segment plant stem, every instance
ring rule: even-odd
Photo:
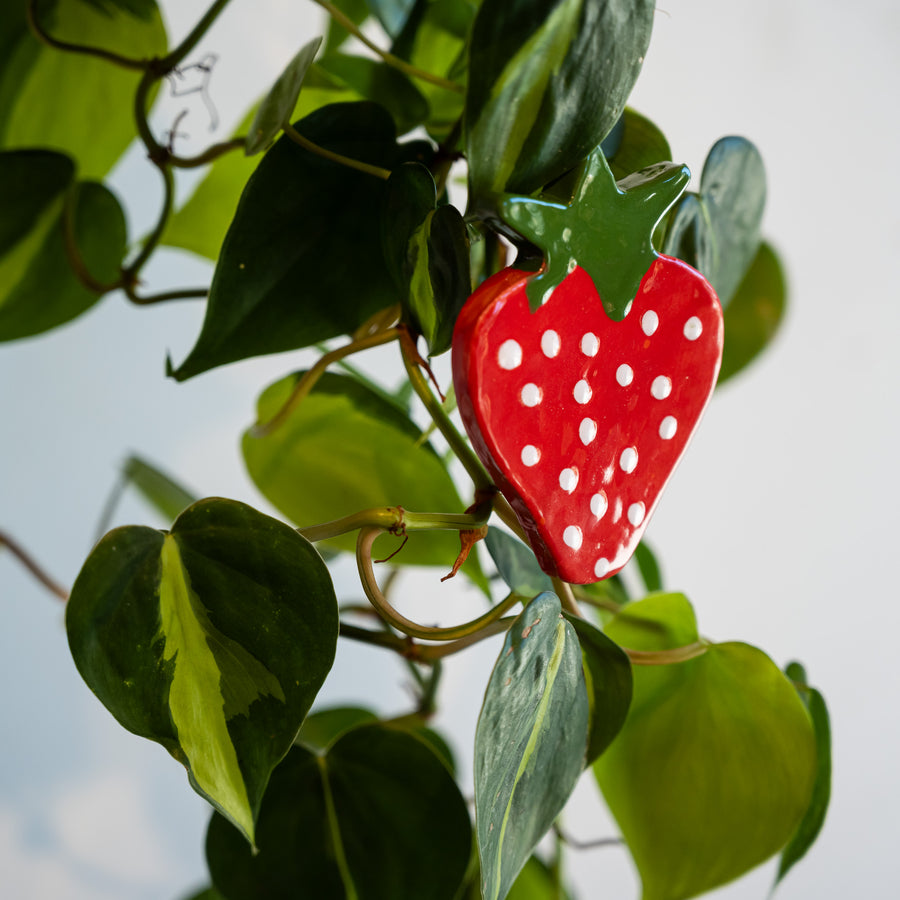
[[[67,260],[76,278],[88,289],[98,294],[105,294],[122,286],[123,281],[121,276],[114,282],[105,283],[98,280],[89,271],[79,248],[76,235],[74,210],[77,187],[67,193],[64,203],[62,220],[63,230],[63,237]]]
[[[284,133],[292,140],[303,148],[321,157],[336,163],[379,178],[385,180],[389,178],[391,174],[390,170],[353,159],[329,150],[313,142],[298,132],[289,122],[285,121],[282,126]]]
[[[182,41],[179,45],[158,61],[158,67],[166,74],[177,67],[182,60],[193,50],[212,25],[215,20],[231,0],[214,0],[214,1],[191,31]]]
[[[127,296],[134,302],[141,302],[134,296],[134,288],[141,270],[160,242],[172,211],[174,199],[174,178],[171,168],[167,165],[156,162],[156,166],[163,179],[163,203],[157,223],[138,254],[130,264],[121,270],[121,279]]]
[[[205,150],[193,157],[183,157],[172,154],[169,158],[170,163],[177,168],[196,168],[212,162],[219,157],[235,150],[243,148],[247,137],[239,136],[210,146]]]
[[[553,584],[555,593],[560,601],[562,609],[580,618],[584,617],[575,599],[571,586],[567,583],[557,577],[552,577]]]
[[[463,93],[464,89],[461,85],[415,67],[406,61],[383,50],[363,34],[354,22],[328,0],[312,0],[320,6],[337,22],[356,38],[384,61],[387,65],[400,71],[407,75],[430,83],[456,93]]]
[[[486,517],[478,512],[474,513],[417,513],[408,511],[400,507],[378,507],[363,510],[337,520],[296,530],[300,535],[313,543],[325,540],[363,528],[373,528],[395,534],[400,534],[410,531],[448,530],[465,531],[478,528],[485,524]]]
[[[207,297],[209,292],[209,288],[203,288],[177,289],[150,295],[140,296],[131,287],[126,293],[130,301],[138,305],[150,305],[173,300],[188,299],[199,299]]]
[[[518,595],[512,594],[478,618],[457,626],[447,627],[434,627],[421,625],[405,617],[391,606],[379,588],[373,570],[371,554],[372,545],[376,539],[385,529],[379,527],[367,526],[360,530],[357,545],[357,562],[361,581],[366,594],[376,611],[393,627],[411,637],[427,640],[440,641],[452,641],[472,634],[495,622],[513,606],[522,600]]]
[[[77,44],[57,39],[48,33],[40,23],[36,11],[37,0],[28,0],[26,7],[26,15],[28,24],[35,37],[44,44],[58,50],[90,56],[101,59],[123,68],[141,71],[146,70],[151,61],[145,59],[136,59],[123,56],[117,53],[100,48]]]
[[[31,573],[46,588],[63,602],[68,600],[69,594],[67,590],[46,573],[36,561],[10,536],[0,530],[0,547],[6,546],[13,554]]]
[[[275,415],[267,422],[254,425],[251,432],[254,437],[263,437],[269,435],[285,421],[304,398],[310,393],[317,382],[331,364],[358,352],[388,343],[398,338],[397,328],[389,328],[358,339],[325,354],[297,381],[289,397]]]
[[[412,387],[453,452],[466,470],[473,482],[477,492],[494,493],[495,489],[491,478],[472,449],[453,424],[440,402],[434,395],[420,369],[420,358],[412,337],[408,330],[401,326],[399,331],[401,354]]]

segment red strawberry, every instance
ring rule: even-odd
[[[714,291],[698,272],[677,259],[655,255],[622,322],[608,317],[590,275],[576,264],[535,313],[530,312],[525,287],[530,274],[509,267],[488,280],[470,297],[457,320],[453,342],[453,376],[461,416],[476,451],[516,513],[544,570],[571,583],[589,583],[616,573],[630,558],[715,386],[723,343],[722,312]]]

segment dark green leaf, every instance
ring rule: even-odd
[[[531,598],[542,592],[552,590],[552,581],[540,567],[532,550],[520,541],[498,528],[491,526],[484,540],[486,546],[496,566],[500,576],[512,592],[526,598]]]
[[[724,311],[724,350],[718,382],[722,382],[740,371],[765,349],[773,339],[783,319],[786,302],[786,285],[783,271],[777,255],[768,243],[762,242],[752,263],[731,301]]]
[[[174,375],[179,381],[219,365],[249,357],[303,347],[355,329],[378,310],[395,303],[395,294],[383,257],[378,229],[384,185],[380,179],[302,149],[284,135],[263,158],[247,185],[224,243],[214,277],[206,317],[196,345]],[[295,127],[316,144],[347,157],[390,169],[409,160],[426,159],[431,150],[422,141],[397,146],[392,122],[385,111],[372,103],[338,104],[316,111]]]
[[[436,186],[431,172],[423,165],[416,163],[407,163],[396,168],[387,182],[384,194],[380,233],[387,267],[398,289],[404,288],[409,282],[408,250],[410,241],[429,213],[435,209],[437,204]]]
[[[542,593],[531,602],[511,626],[489,681],[476,731],[474,768],[477,829],[482,875],[482,890],[485,900],[503,900],[536,845],[563,808],[584,766],[588,731],[588,703],[578,639],[571,625],[562,617],[559,601],[553,593]]]
[[[699,194],[687,195],[671,214],[665,239],[665,253],[682,259],[698,269],[713,286],[723,306],[727,308],[756,255],[760,242],[760,226],[766,195],[766,176],[761,156],[753,144],[742,137],[725,137],[716,142],[705,161]]]
[[[167,521],[174,521],[183,510],[198,499],[161,470],[133,454],[127,459],[123,468],[123,475],[127,482],[133,485],[153,507],[157,509]]]
[[[260,813],[255,854],[221,816],[213,816],[207,838],[207,857],[213,882],[229,900],[306,896],[320,900],[402,900],[453,900],[466,872],[471,846],[471,828],[464,800],[445,766],[420,739],[409,733],[375,724],[359,727],[345,733],[321,756],[296,746],[274,773]]]
[[[304,78],[322,41],[322,37],[316,37],[301,48],[276,81],[269,93],[259,106],[247,134],[245,145],[245,155],[251,156],[266,148],[280,133],[285,122],[289,120],[296,106]]]
[[[793,663],[786,668],[786,673],[794,682],[800,697],[806,705],[811,717],[815,736],[817,765],[814,785],[809,805],[794,835],[782,852],[775,884],[779,883],[793,866],[803,858],[816,840],[824,823],[830,801],[831,785],[831,734],[829,713],[824,699],[818,690],[808,687],[805,670],[797,663]]]
[[[326,373],[288,419],[267,436],[255,436],[252,428],[244,434],[242,447],[247,470],[260,492],[288,518],[301,527],[331,520],[369,508],[392,505],[419,512],[449,511],[460,512],[465,508],[443,463],[428,443],[419,443],[420,432],[403,410],[348,375]],[[411,532],[402,550],[391,559],[392,564],[440,565],[449,568],[459,553],[459,538],[454,532]],[[258,399],[257,421],[266,423],[283,407],[300,373],[271,384]],[[402,539],[385,534],[374,544],[377,558],[385,558],[400,547]],[[336,549],[355,550],[355,532],[325,542]],[[472,562],[462,569],[483,584],[483,577]]]
[[[637,566],[644,584],[646,592],[650,593],[662,590],[662,578],[659,564],[653,552],[643,540],[637,547],[634,554],[634,560]]]
[[[78,256],[91,277],[101,283],[113,283],[118,276],[120,264],[126,251],[126,226],[123,212],[115,196],[100,183],[83,182],[72,186],[65,195],[58,195],[33,222],[31,229],[0,258],[0,341],[25,337],[46,331],[77,317],[96,303],[101,293],[85,286],[73,272],[66,246],[66,230],[70,230]],[[5,171],[0,161],[0,173]]]
[[[289,527],[242,504],[212,498],[193,505],[179,516],[169,533],[132,525],[109,532],[92,551],[73,587],[66,618],[70,647],[79,673],[125,729],[158,742],[186,766],[192,786],[253,840],[254,823],[271,771],[288,750],[333,661],[338,631],[336,600],[328,572],[314,548]]]
[[[0,259],[35,229],[41,230],[40,217],[57,201],[61,202],[62,196],[74,178],[75,167],[71,159],[63,154],[42,150],[0,151],[0,196],[4,197],[0,211]],[[15,281],[4,279],[0,284],[0,290],[6,291]]]
[[[39,147],[64,151],[76,159],[80,178],[99,178],[105,175],[134,138],[133,96],[141,73],[113,66],[101,59],[63,52],[42,44],[28,31],[20,33],[8,56],[0,61],[0,148]],[[98,47],[139,59],[163,55],[167,46],[165,30],[155,3],[144,18],[136,18],[130,10],[140,9],[145,13],[152,5],[146,2],[120,2],[103,11],[80,0],[59,0],[48,7],[44,3],[39,20],[54,37],[77,44]]]
[[[624,728],[593,766],[604,796],[624,835],[642,879],[644,900],[685,900],[730,881],[779,851],[790,839],[809,804],[816,767],[815,742],[810,718],[792,685],[764,653],[744,643],[708,644],[703,654],[678,664],[634,666],[634,697]],[[626,607],[605,629],[610,639],[631,650],[656,651],[692,645],[699,639],[692,607],[682,594],[656,594]]]
[[[608,155],[609,163],[616,180],[620,180],[640,170],[660,162],[671,160],[672,156],[669,145],[664,135],[654,123],[630,108],[626,108],[621,120],[621,133],[614,153]]]
[[[151,19],[157,12],[157,5],[155,0],[81,0],[102,12],[109,14],[116,8],[146,20]]]
[[[324,753],[340,737],[346,732],[359,726],[377,721],[377,716],[369,710],[358,707],[337,707],[315,712],[307,716],[294,742],[315,753]]]
[[[466,128],[471,187],[477,207],[502,191],[529,194],[566,172],[598,145],[618,120],[639,71],[649,40],[654,10],[652,0],[484,0],[472,31],[466,111]]]
[[[320,60],[320,67],[335,80],[363,98],[376,102],[389,112],[396,125],[397,133],[404,134],[423,122],[428,114],[428,103],[414,84],[404,74],[382,62],[366,58],[339,53],[330,53]]]
[[[581,646],[590,711],[590,726],[587,749],[586,762],[590,764],[602,754],[620,731],[626,719],[633,692],[633,681],[630,661],[626,653],[603,633],[584,619],[566,616],[574,628]]]

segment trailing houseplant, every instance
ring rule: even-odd
[[[178,382],[244,358],[290,349],[317,347],[321,356],[310,368],[267,386],[241,445],[250,478],[284,518],[277,520],[235,500],[194,499],[153,465],[131,458],[125,471],[152,503],[170,515],[171,529],[117,528],[100,538],[68,595],[68,639],[80,674],[125,729],[159,742],[185,766],[192,787],[214,807],[206,843],[213,897],[561,897],[558,830],[557,857],[543,861],[533,850],[553,827],[582,771],[590,765],[636,864],[647,900],[691,898],[781,852],[779,879],[806,852],[820,829],[828,799],[829,751],[826,707],[798,663],[783,672],[760,649],[704,639],[685,595],[664,590],[655,557],[640,539],[659,487],[616,511],[611,476],[585,498],[598,534],[560,519],[558,546],[541,497],[531,496],[549,431],[578,433],[580,463],[558,462],[564,512],[584,487],[603,438],[643,420],[639,401],[606,417],[573,417],[601,382],[576,382],[568,410],[561,407],[516,446],[522,465],[505,460],[503,441],[522,427],[526,410],[546,406],[555,383],[545,360],[565,359],[570,337],[583,359],[611,345],[634,354],[613,375],[623,390],[652,377],[654,401],[682,402],[655,434],[668,447],[663,483],[699,413],[678,399],[702,375],[644,372],[637,343],[619,345],[620,330],[639,319],[638,342],[663,335],[677,312],[683,339],[699,347],[724,321],[724,353],[706,366],[707,391],[751,362],[773,335],[785,298],[777,254],[759,236],[766,181],[758,150],[735,136],[715,143],[692,194],[660,130],[625,104],[648,47],[654,6],[641,0],[317,0],[331,17],[323,39],[301,49],[235,136],[191,158],[177,153],[177,124],[168,136],[154,133],[147,116],[160,82],[191,64],[195,47],[227,2],[215,2],[181,44],[169,49],[154,0],[30,0],[3,27],[0,181],[6,199],[0,232],[0,338],[10,340],[42,333],[79,315],[106,293],[144,305],[208,294],[205,323],[188,357],[167,366]],[[475,743],[474,825],[445,741],[427,725],[439,702],[441,666],[453,664],[476,641],[503,633],[504,639],[483,697]],[[338,640],[363,641],[397,655],[416,690],[410,714],[382,722],[366,710],[315,708],[315,696],[328,676]],[[533,335],[542,350],[513,414],[482,415],[492,392],[505,389],[470,367],[492,357],[478,342],[488,331],[467,298],[488,306],[518,288],[523,322],[554,316]],[[428,566],[469,580],[485,593],[486,612],[470,622],[419,623],[399,612],[387,585],[402,566]],[[119,199],[101,181],[136,132],[165,188],[158,223],[131,251]],[[142,285],[142,270],[160,245],[185,246],[217,264],[207,288],[150,293]],[[363,376],[349,358],[376,346],[394,346],[408,376],[399,392]],[[336,597],[327,561],[354,552],[369,606]],[[678,307],[680,292],[657,273],[712,288],[702,313]],[[179,169],[210,166],[192,198],[174,211],[175,179]],[[653,452],[640,436],[616,446],[618,470],[628,475]],[[634,552],[646,595],[630,595],[616,572]],[[497,363],[507,372],[528,364],[526,337],[512,341],[519,350],[500,351]],[[428,361],[445,353],[454,355],[456,396],[452,384],[437,382]],[[89,127],[70,127],[73,116],[89,121],[92,85],[108,99]],[[568,567],[566,557],[610,538],[611,550]],[[590,331],[572,311],[572,291],[599,315]],[[423,433],[412,416],[424,409],[432,423]],[[458,398],[471,442],[458,424]]]

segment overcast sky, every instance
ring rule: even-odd
[[[669,0],[657,12],[653,41],[631,105],[654,120],[668,136],[674,157],[698,174],[710,144],[725,134],[745,134],[760,147],[770,178],[764,230],[786,261],[791,292],[789,317],[771,352],[717,394],[646,535],[663,561],[666,586],[684,591],[695,603],[702,633],[716,640],[743,639],[766,650],[779,665],[798,657],[829,702],[834,730],[835,780],[831,813],[820,842],[779,891],[784,900],[897,896],[900,801],[896,596],[899,303],[894,271],[900,242],[897,93],[900,84],[900,7],[889,0],[690,0]],[[164,354],[183,359],[200,326],[202,303],[137,310],[115,295],[75,323],[46,336],[0,348],[0,522],[68,585],[88,552],[101,507],[123,457],[136,450],[179,476],[199,494],[235,497],[267,510],[244,474],[237,446],[259,390],[306,359],[295,353],[228,367],[180,385],[163,378]],[[7,555],[1,556],[0,705],[0,870],[4,897],[66,900],[168,900],[205,879],[201,849],[208,811],[161,748],[125,733],[82,684],[69,658],[59,604],[34,584]],[[198,53],[219,53],[211,90],[225,134],[319,25],[319,9],[304,0],[234,1]],[[373,650],[341,654],[324,700],[366,702],[389,714],[403,708],[402,669]],[[496,643],[449,667],[443,722],[466,767],[480,698]],[[610,849],[579,854],[571,869],[584,897],[618,900],[637,895],[626,853]],[[146,230],[159,197],[138,152],[116,171],[114,184],[133,209],[132,236]],[[205,284],[209,265],[170,251],[149,269],[152,288]],[[587,782],[569,811],[570,829],[585,839],[615,833]],[[759,900],[767,895],[773,869],[769,866],[711,895],[718,900]],[[197,0],[163,2],[174,43],[207,6]],[[437,586],[430,571],[407,582],[453,599],[454,620],[477,600]],[[197,148],[210,138],[203,105],[195,104],[183,126]],[[117,521],[163,525],[138,501],[126,498]],[[374,370],[393,363],[383,351],[365,359]],[[346,570],[338,574],[338,589],[357,592]],[[179,111],[170,102],[161,128]]]

